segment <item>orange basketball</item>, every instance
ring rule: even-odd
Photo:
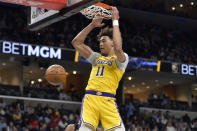
[[[49,67],[48,68],[45,73],[45,77],[48,82],[53,85],[56,86],[61,84],[64,83],[65,79],[66,81],[66,72],[64,68],[62,66],[58,65],[52,65]]]

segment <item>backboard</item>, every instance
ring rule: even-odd
[[[41,29],[54,23],[60,21],[69,17],[79,12],[83,9],[89,6],[101,1],[102,0],[68,0],[67,6],[64,8],[60,10],[49,10],[41,8],[35,7],[28,7],[28,26],[29,30],[34,31]]]

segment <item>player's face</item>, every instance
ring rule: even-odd
[[[113,46],[113,40],[109,38],[111,37],[108,36],[102,36],[100,39],[100,50],[102,55],[107,56],[111,50]]]

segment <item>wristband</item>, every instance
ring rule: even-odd
[[[119,26],[119,21],[117,20],[113,20],[113,26]]]

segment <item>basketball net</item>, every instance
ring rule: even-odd
[[[89,19],[98,18],[111,19],[112,11],[111,13],[112,7],[106,4],[102,3],[98,3],[94,5],[93,5],[82,10],[80,12]]]

